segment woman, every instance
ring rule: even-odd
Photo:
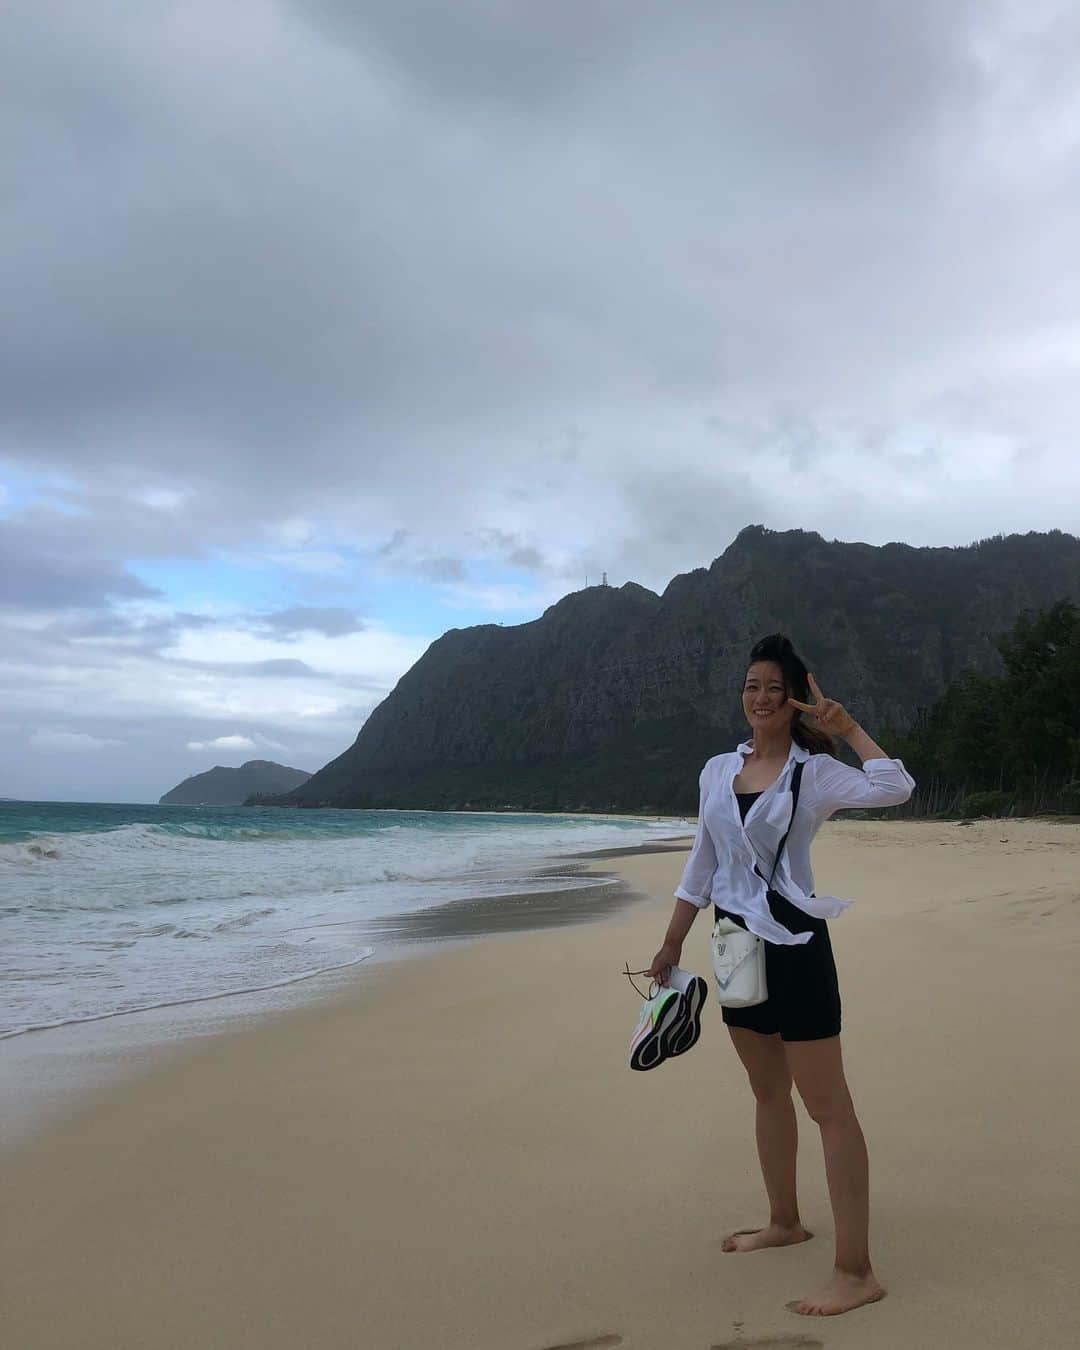
[[[840,996],[826,919],[838,916],[851,902],[815,895],[809,847],[821,824],[840,808],[895,806],[907,800],[916,785],[900,760],[889,758],[839,703],[825,697],[786,637],[776,633],[753,647],[742,693],[743,710],[754,734],[735,751],[709,758],[700,775],[700,805],[696,837],[677,890],[674,915],[648,973],[666,986],[669,968],[680,964],[683,942],[700,909],[710,906],[766,940],[766,1002],[746,1008],[723,1008],[723,1017],[756,1097],[756,1139],[770,1210],[767,1227],[733,1232],[722,1244],[725,1252],[744,1252],[805,1241],[812,1236],[801,1224],[796,1194],[797,1121],[791,1095],[792,1080],[821,1133],[836,1233],[835,1263],[831,1278],[818,1292],[786,1306],[809,1315],[837,1314],[885,1296],[871,1267],[868,1245],[868,1161],[866,1147],[844,1075],[840,1043]],[[797,808],[769,896],[765,882],[791,816],[791,777],[797,762],[804,762]],[[844,740],[864,763],[860,772],[831,755],[834,735]]]

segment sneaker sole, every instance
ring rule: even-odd
[[[708,984],[701,976],[695,976],[687,992],[680,997],[680,1018],[669,1030],[666,1051],[668,1057],[674,1057],[686,1052],[696,1044],[701,1032],[700,1016],[708,995]]]
[[[677,991],[673,991],[674,997],[668,1001],[651,1030],[632,1048],[630,1056],[630,1067],[635,1070],[646,1071],[656,1067],[667,1057],[667,1037],[672,1027],[680,1017],[682,1000]]]

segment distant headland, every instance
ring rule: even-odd
[[[217,766],[207,771],[187,778],[160,798],[159,805],[242,805],[252,794],[288,792],[304,784],[311,776],[308,772],[263,760],[251,760],[236,768]]]

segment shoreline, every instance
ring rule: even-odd
[[[253,1029],[350,993],[373,969],[504,934],[599,921],[642,898],[616,876],[600,873],[594,885],[570,889],[536,887],[535,891],[465,897],[415,911],[355,921],[357,941],[377,943],[370,955],[278,985],[201,997],[33,1029],[0,1039],[0,1097],[10,1104],[0,1119],[0,1155],[34,1138],[39,1131],[97,1101],[122,1084],[158,1070],[215,1038]],[[575,879],[596,870],[588,864],[642,853],[684,851],[692,835],[588,852],[557,855],[525,873],[540,882],[572,874]]]

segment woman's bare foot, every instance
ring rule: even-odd
[[[765,1248],[790,1245],[807,1240],[814,1235],[799,1224],[792,1227],[787,1227],[771,1224],[764,1228],[757,1230],[739,1230],[725,1238],[722,1244],[722,1250],[726,1252],[746,1252]]]
[[[790,1302],[786,1306],[794,1312],[806,1315],[836,1315],[882,1298],[887,1294],[872,1272],[858,1276],[834,1269],[832,1277],[826,1286],[807,1298]]]

